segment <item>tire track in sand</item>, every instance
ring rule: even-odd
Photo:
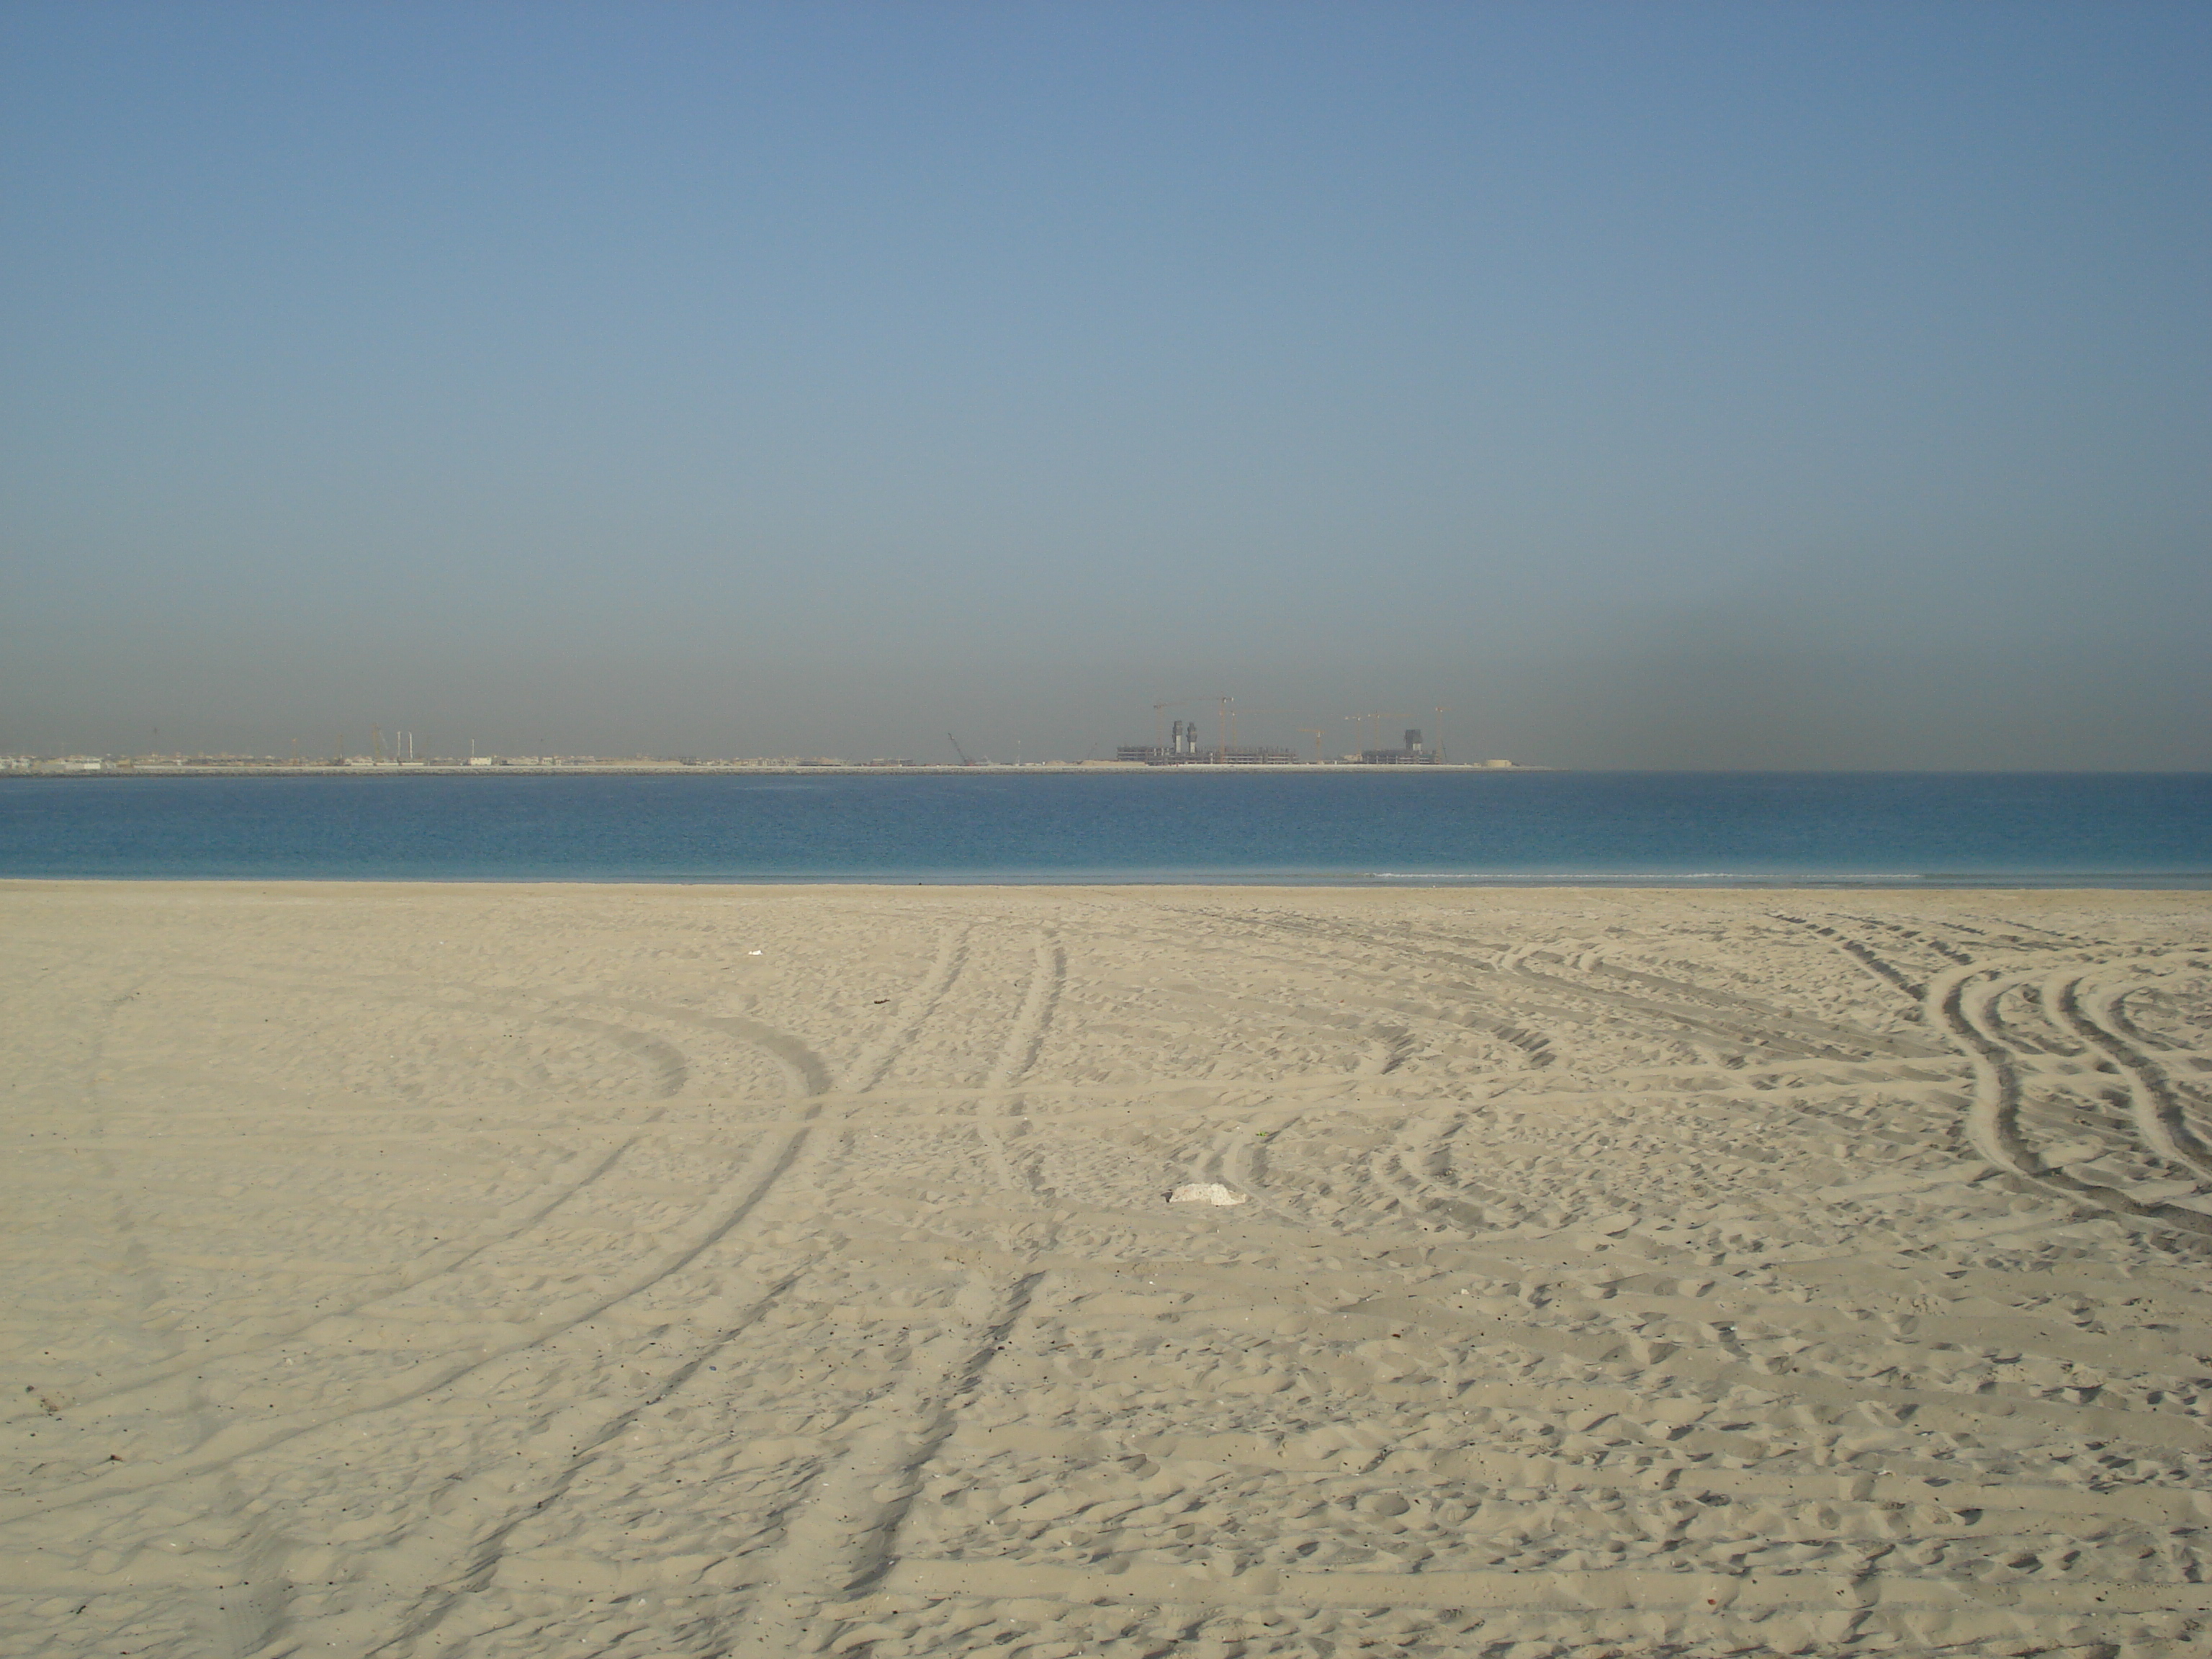
[[[1835,929],[1807,917],[1774,911],[1773,918],[1810,932],[1824,939],[1879,980],[1911,999],[1917,1006],[1924,1006],[1928,985],[1916,981],[1863,943]]]
[[[1369,1158],[1367,1167],[1371,1180],[1389,1206],[1417,1222],[1438,1219],[1474,1235],[1499,1231],[1483,1213],[1486,1206],[1504,1203],[1523,1211],[1542,1207],[1536,1200],[1488,1191],[1474,1193],[1444,1173],[1449,1141],[1467,1122],[1465,1109],[1431,1109],[1407,1117]]]
[[[986,1080],[985,1088],[995,1091],[1010,1088],[1034,1066],[1064,987],[1066,973],[1065,949],[1055,935],[1049,932],[1038,935],[1034,943],[1035,965],[1015,1024]]]
[[[2133,1121],[2144,1145],[2168,1162],[2212,1178],[2212,1148],[2193,1133],[2187,1122],[2182,1100],[2165,1071],[2143,1051],[2120,1036],[2116,1005],[2131,987],[2088,992],[2088,1006],[2083,1006],[2087,976],[2059,976],[2046,988],[2044,1001],[2079,1036],[2112,1058],[2129,1076]]]
[[[1989,1038],[1969,1014],[1966,1005],[1972,981],[1990,978],[1991,969],[1965,968],[1938,975],[1926,994],[1930,1012],[1968,1054],[1974,1065],[1977,1085],[1966,1122],[1967,1139],[1981,1156],[2014,1180],[2069,1202],[2086,1202],[2121,1216],[2212,1238],[2212,1215],[2161,1201],[2140,1200],[2114,1186],[2087,1180],[2046,1163],[2028,1145],[2018,1122],[2024,1093],[2015,1054]],[[1974,988],[1974,994],[1984,998],[2001,993],[2008,982],[2001,977]]]
[[[923,1471],[956,1429],[960,1405],[975,1391],[990,1361],[1025,1314],[1044,1273],[1034,1271],[1006,1283],[972,1274],[954,1298],[957,1322],[924,1344],[903,1377],[880,1400],[869,1421],[836,1464],[823,1471],[787,1526],[745,1625],[727,1649],[727,1659],[783,1659],[829,1646],[842,1620],[835,1606],[868,1589],[896,1564],[896,1534],[919,1491]]]
[[[642,1136],[633,1133],[602,1154],[579,1153],[562,1161],[544,1188],[507,1207],[470,1235],[306,1304],[303,1311],[280,1327],[217,1340],[177,1358],[129,1375],[75,1401],[75,1409],[115,1400],[179,1376],[208,1362],[270,1352],[327,1319],[354,1316],[381,1301],[456,1273],[485,1253],[520,1239],[605,1176]],[[555,1012],[523,1000],[475,994],[461,1003],[414,995],[405,1000],[442,1009],[461,1008],[592,1031],[641,1059],[653,1070],[657,1098],[680,1092],[692,1079],[690,1056],[666,1040],[618,1023]],[[827,1092],[827,1072],[802,1042],[772,1026],[739,1016],[719,1016],[635,1000],[606,999],[604,1005],[716,1030],[766,1052],[779,1063],[795,1093],[805,1097]],[[252,984],[235,976],[207,976],[222,981]]]
[[[2030,1146],[2019,1121],[2026,1097],[2018,1054],[2002,1040],[2003,1027],[1987,1006],[2008,991],[2033,981],[2061,990],[2068,976],[2022,974],[1986,965],[1953,966],[1918,986],[1862,943],[1809,919],[1776,913],[1778,918],[1820,934],[1878,977],[1918,1000],[1929,1028],[1945,1032],[1973,1066],[1974,1091],[1963,1127],[1966,1139],[1978,1155],[2017,1184],[2071,1205],[2088,1205],[2119,1217],[2212,1238],[2212,1214],[2159,1200],[2140,1199],[2118,1187],[2083,1178],[2048,1163]],[[2054,1006],[2047,994],[2042,1006]]]
[[[532,1468],[526,1448],[513,1455],[524,1467],[479,1473],[447,1500],[430,1525],[430,1537],[408,1540],[386,1565],[417,1593],[399,1630],[364,1653],[406,1647],[430,1632],[466,1596],[489,1588],[514,1529],[563,1498],[585,1471],[647,1408],[688,1383],[706,1364],[758,1320],[798,1281],[796,1273],[769,1289],[736,1324],[696,1352],[647,1398],[578,1418],[569,1413],[536,1437],[542,1449],[556,1453],[556,1468]],[[830,1082],[826,1067],[795,1038],[743,1017],[708,1015],[663,1005],[626,1000],[617,1006],[735,1033],[757,1042],[783,1063],[796,1093],[813,1100],[744,1209],[749,1215],[805,1151]],[[947,929],[926,979],[904,1000],[891,1030],[856,1060],[848,1073],[851,1093],[865,1093],[878,1085],[941,1004],[968,961],[971,927]],[[459,1565],[426,1571],[421,1557]]]
[[[1006,1096],[978,1116],[978,1132],[995,1176],[1006,1188],[1035,1197],[1040,1189],[1033,1169],[1026,1175],[1016,1169],[1000,1124],[1021,1124],[1024,1101],[1018,1094],[1005,1095],[1034,1066],[1066,983],[1065,947],[1053,933],[1038,934],[1033,944],[1034,963],[1023,1001],[1013,1024],[982,1085],[988,1096]]]
[[[1430,1036],[1451,1040],[1469,1030],[1498,1040],[1524,1054],[1531,1069],[1549,1066],[1559,1058],[1550,1045],[1554,1033],[1536,1024],[1539,1018],[1572,1019],[1571,1011],[1553,1005],[1505,1001],[1498,988],[1504,982],[1493,964],[1450,952],[1404,945],[1397,954],[1441,965],[1459,977],[1447,983],[1421,985],[1422,1002],[1407,996],[1405,975],[1370,958],[1359,966],[1328,960],[1328,951],[1298,953],[1285,940],[1308,938],[1345,955],[1355,954],[1359,942],[1337,929],[1279,916],[1263,925],[1230,912],[1200,908],[1191,913],[1246,941],[1237,954],[1244,963],[1268,962],[1302,973],[1324,972],[1335,986],[1340,1007],[1378,1011],[1389,1020],[1442,1028]],[[1172,989],[1179,1000],[1238,1013],[1258,1012],[1322,1030],[1388,1042],[1376,1021],[1363,1014],[1334,1012],[1251,993],[1233,995],[1182,986]],[[1142,935],[1166,945],[1187,945],[1187,933],[1133,922],[1124,927],[1125,936]],[[1350,995],[1342,988],[1356,981],[1376,988],[1369,994]],[[1480,995],[1469,974],[1495,978]]]
[[[924,1024],[939,1007],[967,963],[973,927],[963,926],[945,930],[932,967],[923,983],[904,1000],[890,1031],[852,1063],[845,1091],[860,1095],[878,1088],[898,1058],[912,1045]]]
[[[825,1645],[843,1621],[834,1607],[880,1580],[896,1562],[898,1530],[920,1490],[923,1472],[957,1426],[959,1409],[1022,1320],[1046,1274],[1034,1268],[1015,1276],[970,1271],[952,1301],[953,1322],[922,1345],[898,1380],[868,1410],[869,1421],[836,1459],[816,1476],[785,1529],[746,1623],[728,1650],[729,1659],[778,1659]],[[982,1084],[987,1093],[1003,1096],[1034,1066],[1066,982],[1066,947],[1048,931],[1035,938],[1031,972],[1016,1018]],[[978,1119],[977,1127],[996,1179],[1009,1190],[1035,1196],[1037,1184],[1017,1170],[994,1117],[1018,1114],[1018,1093]],[[1034,1256],[1056,1249],[1058,1228],[1054,1224],[1030,1253]]]
[[[1270,1163],[1269,1143],[1297,1125],[1306,1114],[1297,1113],[1277,1119],[1270,1129],[1255,1132],[1248,1123],[1233,1126],[1218,1141],[1212,1155],[1199,1165],[1192,1179],[1218,1181],[1250,1198],[1262,1212],[1303,1229],[1315,1225],[1313,1218],[1269,1187]]]
[[[731,1325],[695,1352],[647,1395],[628,1403],[574,1407],[561,1413],[527,1443],[492,1468],[483,1468],[441,1493],[439,1512],[404,1542],[369,1556],[357,1565],[363,1576],[383,1578],[410,1597],[393,1633],[357,1650],[373,1656],[397,1648],[405,1650],[427,1636],[468,1595],[489,1588],[515,1529],[565,1497],[582,1474],[648,1410],[680,1390],[773,1308],[798,1279],[794,1273],[771,1285]]]
[[[557,1165],[547,1186],[501,1211],[471,1237],[422,1255],[382,1273],[355,1280],[346,1290],[302,1304],[302,1311],[275,1329],[265,1326],[251,1334],[215,1339],[173,1361],[126,1375],[100,1390],[76,1397],[72,1411],[111,1401],[178,1377],[212,1360],[240,1358],[271,1350],[327,1319],[352,1316],[381,1301],[453,1273],[487,1251],[510,1242],[547,1219],[608,1173],[641,1137],[633,1133],[603,1152],[574,1154]]]
[[[535,1347],[641,1294],[687,1266],[747,1218],[800,1156],[821,1109],[817,1098],[789,1131],[763,1135],[744,1165],[716,1188],[684,1224],[667,1230],[675,1241],[607,1286],[555,1304],[530,1321],[508,1323],[472,1346],[468,1353],[419,1364],[343,1404],[234,1424],[204,1439],[189,1452],[157,1464],[123,1466],[66,1491],[0,1502],[0,1525],[147,1490],[216,1471],[312,1431],[405,1405],[520,1351]],[[726,1029],[747,1028],[771,1035],[796,1083],[821,1085],[805,1091],[816,1097],[825,1091],[827,1074],[819,1060],[793,1037],[750,1020],[714,1019]]]

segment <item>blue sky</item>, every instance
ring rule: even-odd
[[[1572,766],[2212,767],[2211,10],[2191,5],[45,5],[0,10],[0,749],[364,749],[372,722],[436,750],[945,756],[948,727],[975,750],[1078,756],[1149,734],[1155,699],[1234,695],[1259,736],[1443,704],[1455,748]]]

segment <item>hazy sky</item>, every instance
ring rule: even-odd
[[[366,749],[373,721],[432,750],[885,755],[1079,756],[1151,735],[1155,699],[1230,694],[1255,712],[1239,734],[1347,746],[1346,714],[1449,707],[1453,748],[1563,765],[2212,767],[2212,8],[2199,4],[11,4],[0,9],[0,750]]]

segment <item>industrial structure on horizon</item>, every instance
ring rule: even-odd
[[[1286,765],[1301,763],[1299,757],[1289,749],[1237,744],[1233,736],[1233,721],[1224,718],[1224,741],[1210,745],[1201,741],[1198,720],[1176,719],[1164,740],[1150,744],[1121,744],[1116,750],[1116,761],[1121,764],[1170,765]],[[1345,754],[1338,763],[1374,765],[1446,764],[1442,747],[1426,743],[1420,727],[1407,727],[1401,747],[1364,746],[1355,753]],[[1304,727],[1316,738],[1315,753],[1307,763],[1328,764],[1320,751],[1321,731]],[[1346,717],[1362,722],[1383,717]]]
[[[1402,747],[1395,749],[1366,748],[1360,752],[1359,762],[1364,764],[1425,764],[1443,763],[1441,750],[1432,750],[1425,745],[1420,728],[1405,728]]]
[[[1294,763],[1297,757],[1290,750],[1262,747],[1240,747],[1230,740],[1209,748],[1201,744],[1196,720],[1175,720],[1168,743],[1148,745],[1120,745],[1115,752],[1117,761],[1154,765],[1208,764],[1279,765]]]

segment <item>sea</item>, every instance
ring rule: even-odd
[[[1474,885],[2212,886],[2212,775],[1483,772],[1379,768],[1243,773],[1163,769],[1142,773],[484,775],[0,777],[0,878],[765,883],[1200,883]]]

